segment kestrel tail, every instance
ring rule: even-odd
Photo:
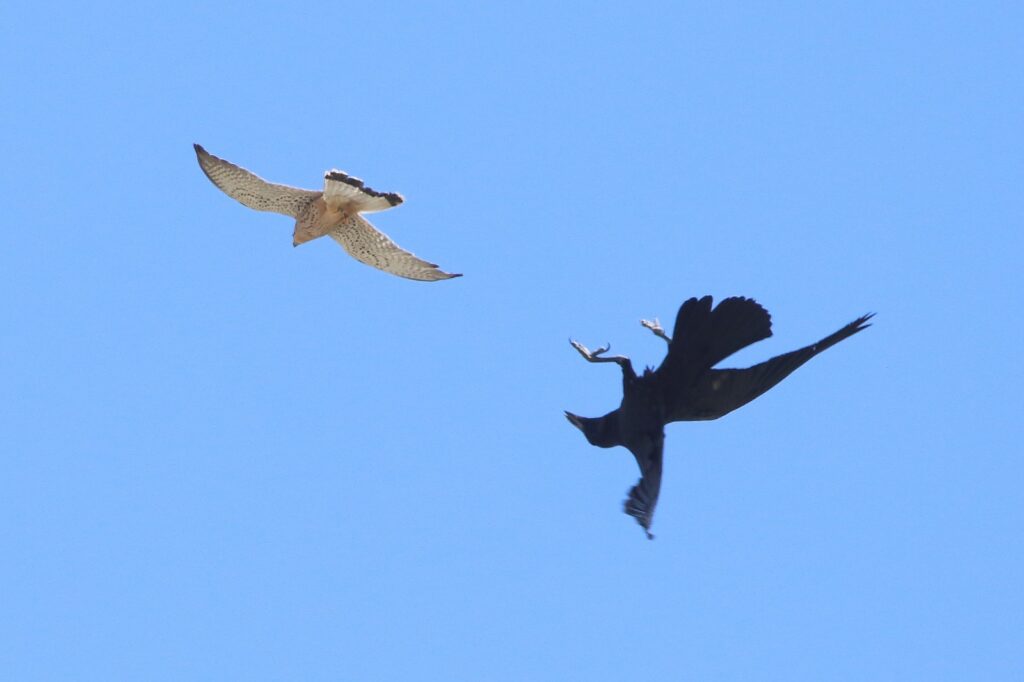
[[[226,194],[249,208],[283,214],[295,218],[293,246],[327,235],[339,243],[351,256],[364,263],[397,276],[420,281],[435,281],[462,276],[440,270],[436,264],[425,261],[402,249],[359,214],[386,210],[404,202],[400,194],[378,192],[368,187],[359,179],[338,170],[326,171],[323,192],[308,190],[267,182],[249,171],[208,153],[202,146],[195,144],[194,148],[201,168],[210,181]]]

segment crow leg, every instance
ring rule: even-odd
[[[659,320],[656,317],[654,321],[646,320],[640,320],[641,325],[647,328],[657,336],[663,339],[668,343],[671,344],[671,338],[666,333],[660,324]]]
[[[626,377],[635,377],[635,373],[632,367],[630,359],[624,356],[604,356],[603,354],[610,350],[610,343],[604,346],[591,351],[577,341],[569,339],[574,349],[587,361],[593,363],[606,363],[613,362],[617,364],[622,368],[623,372]]]

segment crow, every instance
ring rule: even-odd
[[[657,321],[641,320],[641,324],[669,343],[667,356],[656,370],[647,367],[641,376],[636,375],[629,358],[622,356],[605,356],[610,344],[592,351],[571,338],[570,343],[586,361],[595,363],[614,362],[621,367],[623,374],[623,397],[619,408],[599,418],[582,417],[566,411],[565,417],[581,431],[592,445],[605,448],[624,446],[632,452],[640,468],[642,478],[630,489],[623,511],[634,518],[652,540],[650,528],[661,485],[665,425],[672,422],[717,419],[759,397],[817,354],[868,327],[874,313],[864,315],[818,342],[745,369],[714,369],[715,365],[741,349],[772,335],[770,315],[761,305],[749,298],[733,297],[725,299],[712,309],[712,296],[686,300],[679,309],[672,336],[668,336]]]

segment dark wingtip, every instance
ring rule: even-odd
[[[583,426],[578,416],[568,411],[564,411],[564,414],[567,420],[574,426],[583,432]]]
[[[194,149],[198,156],[199,155],[204,155],[209,153],[200,145],[198,143],[194,143],[193,145]]]
[[[876,313],[872,312],[867,314],[866,314],[857,319],[849,325],[852,328],[854,332],[858,332],[873,325],[868,322],[875,316]]]

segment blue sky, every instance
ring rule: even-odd
[[[513,5],[181,3],[159,6],[5,3],[0,11],[4,211],[0,351],[0,678],[16,680],[512,680],[537,679],[893,680],[1018,679],[1024,670],[1021,378],[1024,139],[1024,12],[1012,3],[571,4],[521,2]],[[570,336],[655,365],[665,349],[637,321],[655,315],[668,322],[686,297],[753,296],[772,312],[776,335],[725,362],[741,367],[815,341],[865,312],[878,312],[873,328],[819,356],[761,399],[716,422],[668,426],[664,485],[650,543],[620,506],[638,471],[628,451],[592,449],[561,413],[602,414],[619,401],[617,369],[585,364],[566,343]],[[292,248],[289,219],[247,210],[217,191],[198,170],[192,142],[275,181],[317,189],[325,169],[339,167],[407,200],[373,221],[401,245],[466,277],[427,285],[387,276],[351,260],[329,239]]]

